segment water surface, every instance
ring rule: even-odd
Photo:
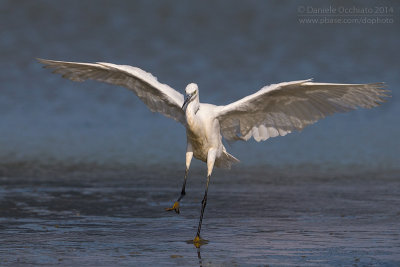
[[[363,266],[367,265],[394,266],[400,264],[400,232],[399,228],[400,218],[400,182],[397,174],[354,174],[341,177],[317,174],[304,176],[285,175],[283,170],[279,172],[246,170],[231,172],[216,172],[211,183],[201,236],[210,242],[198,249],[185,241],[195,238],[205,180],[201,170],[194,170],[189,177],[186,196],[182,201],[180,215],[163,210],[171,205],[180,192],[181,172],[166,170],[161,171],[132,169],[123,171],[81,172],[71,172],[62,176],[48,173],[39,177],[1,177],[0,208],[1,232],[0,259],[1,265],[87,265],[107,266],[112,265],[161,266],[219,266],[302,265],[306,266],[347,265]]]

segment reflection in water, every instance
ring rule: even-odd
[[[200,252],[201,249],[199,245],[197,248],[197,254],[199,262],[199,266],[202,267],[203,265],[202,266],[203,262],[202,264],[201,251]]]

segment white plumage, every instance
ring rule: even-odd
[[[221,126],[221,131],[224,137],[229,140],[248,140],[251,136],[257,141],[264,141],[271,137],[282,136],[295,130],[301,130],[306,126],[311,124],[322,118],[337,112],[346,112],[358,107],[369,108],[376,107],[384,99],[386,90],[382,90],[384,83],[364,84],[345,84],[323,83],[314,83],[310,80],[287,82],[266,86],[257,92],[231,104],[222,107],[217,116]]]
[[[257,141],[263,141],[275,136],[283,136],[295,130],[300,130],[322,118],[337,112],[346,112],[360,107],[365,108],[371,108],[379,105],[388,96],[383,83],[359,84],[315,83],[309,80],[286,82],[266,86],[255,93],[228,105],[222,106],[200,103],[198,86],[192,82],[186,88],[186,98],[180,93],[168,86],[159,82],[153,75],[135,67],[105,63],[84,63],[68,62],[38,59],[47,68],[54,69],[54,72],[74,81],[83,81],[90,79],[122,86],[131,90],[154,112],[158,112],[181,123],[186,127],[187,137],[186,170],[181,195],[173,207],[166,210],[174,210],[179,214],[179,202],[184,195],[187,176],[192,156],[207,163],[207,183],[198,230],[194,243],[201,245],[200,230],[207,197],[207,191],[210,177],[214,166],[228,168],[238,160],[227,152],[222,142],[222,137],[230,141],[247,140],[252,137]]]

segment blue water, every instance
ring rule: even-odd
[[[400,122],[399,87],[400,7],[398,1],[192,1],[180,0],[156,1],[66,0],[0,1],[0,265],[56,265],[108,265],[119,264],[231,266],[236,265],[395,265],[399,263],[399,182]],[[179,192],[183,173],[186,142],[185,127],[159,114],[151,113],[137,97],[126,89],[94,82],[76,83],[52,74],[36,61],[36,57],[60,60],[92,62],[100,61],[137,66],[155,75],[159,80],[182,92],[189,82],[199,84],[201,102],[227,104],[254,92],[267,84],[311,78],[320,82],[359,83],[386,82],[392,97],[380,107],[369,110],[359,110],[326,118],[298,133],[270,139],[261,143],[251,141],[227,145],[227,150],[242,161],[230,172],[217,170],[213,176],[203,229],[204,235],[211,242],[199,251],[185,242],[194,236],[204,185],[204,163],[193,160],[188,187],[190,191],[184,200],[179,217],[163,211],[171,205]],[[300,24],[298,15],[302,7],[330,7],[393,7],[392,24]]]
[[[217,170],[211,182],[201,236],[210,242],[198,249],[186,241],[193,239],[196,231],[205,181],[201,172],[191,171],[187,186],[187,194],[181,203],[179,215],[163,210],[172,205],[174,199],[178,196],[182,173],[175,170],[142,170],[133,168],[123,171],[119,170],[107,171],[96,169],[83,172],[51,172],[27,175],[1,176],[0,181],[0,266],[36,266],[40,265],[85,266],[263,266],[387,266],[398,266],[400,262],[399,226],[400,216],[400,181],[396,175],[368,174],[344,176],[308,174],[304,176],[284,174],[280,171],[245,169],[229,172]]]
[[[235,144],[227,148],[245,164],[297,165],[302,164],[361,165],[366,167],[390,169],[399,165],[400,131],[398,92],[400,82],[398,52],[400,42],[398,8],[394,16],[394,23],[375,25],[300,25],[297,10],[299,5],[330,6],[322,2],[276,3],[264,1],[218,1],[214,2],[172,1],[83,1],[1,1],[0,74],[1,85],[0,104],[0,159],[2,163],[15,161],[112,163],[132,164],[183,163],[185,148],[185,130],[181,125],[151,112],[130,92],[121,88],[94,82],[76,83],[61,78],[44,69],[35,61],[35,57],[76,61],[103,61],[138,66],[154,74],[161,81],[182,92],[187,83],[194,82],[199,84],[201,101],[217,104],[226,104],[252,93],[267,84],[313,77],[317,81],[351,83],[386,82],[394,97],[379,108],[335,115],[307,128],[303,132],[271,139],[259,144],[253,141]],[[374,1],[353,3],[365,7],[376,6]],[[397,1],[384,3],[399,8]]]

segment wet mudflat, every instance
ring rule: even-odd
[[[194,170],[189,177],[186,196],[181,203],[181,214],[167,212],[163,209],[172,205],[180,190],[182,175],[180,171],[162,170],[127,170],[72,172],[48,172],[42,175],[12,174],[3,173],[0,180],[0,266],[33,265],[108,266],[112,265],[163,266],[228,266],[293,265],[316,266],[332,265],[359,266],[372,265],[395,266],[400,264],[400,181],[394,172],[390,174],[316,175],[284,175],[280,172],[248,171],[244,170],[227,172],[217,170],[211,182],[202,236],[210,242],[199,249],[185,242],[195,236],[205,180],[202,175],[204,170]]]

